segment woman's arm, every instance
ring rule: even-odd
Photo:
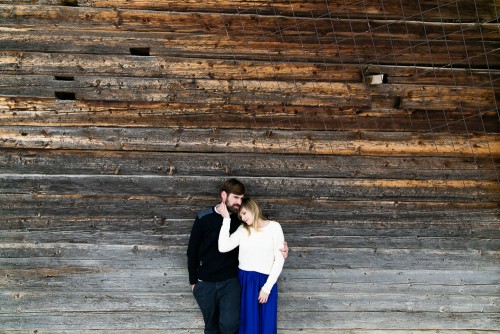
[[[242,226],[239,226],[237,230],[230,236],[230,232],[231,218],[224,218],[221,230],[220,230],[218,242],[218,247],[219,251],[223,253],[228,252],[236,248],[240,243],[241,236],[241,232],[244,232]]]
[[[274,260],[271,271],[268,278],[266,282],[262,288],[263,291],[269,294],[273,286],[277,281],[279,276],[281,273],[285,260],[281,251],[279,249],[283,247],[284,237],[282,229],[279,223],[276,223],[276,226],[273,226],[273,244]]]

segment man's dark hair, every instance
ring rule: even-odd
[[[221,192],[224,191],[228,194],[232,193],[236,195],[244,195],[245,193],[245,188],[243,184],[239,181],[238,180],[233,178],[234,179],[231,179],[225,180],[220,189]]]

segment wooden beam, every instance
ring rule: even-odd
[[[5,125],[42,126],[98,126],[145,127],[222,128],[256,129],[337,131],[360,130],[406,132],[460,133],[464,134],[477,133],[500,133],[500,125],[496,111],[479,111],[476,107],[462,108],[455,111],[436,110],[394,109],[394,104],[401,104],[401,100],[394,97],[371,95],[372,109],[350,107],[314,106],[269,105],[213,104],[170,102],[71,100],[63,100],[52,98],[12,97],[0,97],[0,121]],[[452,106],[450,102],[450,107],[460,108],[459,104]]]
[[[500,138],[493,134],[474,134],[460,135],[425,133],[420,134],[408,133],[359,132],[309,131],[298,137],[294,131],[252,130],[229,129],[222,131],[215,129],[149,128],[104,128],[90,127],[86,128],[60,127],[30,127],[10,126],[0,128],[0,141],[3,148],[55,149],[149,151],[176,152],[206,152],[308,154],[386,156],[481,157],[499,158],[500,154]]]
[[[208,12],[242,14],[248,13],[262,15],[285,15],[299,17],[319,17],[344,18],[397,19],[403,17],[413,21],[421,20],[443,22],[455,22],[458,11],[463,21],[485,22],[495,19],[495,3],[488,0],[476,0],[472,3],[466,0],[450,1],[444,0],[403,3],[399,0],[384,0],[383,4],[360,2],[356,0],[331,0],[327,2],[320,0],[308,0],[306,4],[300,0],[277,0],[273,1],[259,0],[249,2],[244,0],[212,0],[201,2],[194,0],[186,0],[181,2],[174,0],[164,0],[156,2],[137,0],[20,0],[0,0],[4,4],[70,6],[100,8],[123,8],[139,10],[186,12]]]
[[[431,222],[444,222],[448,224],[459,221],[468,228],[480,221],[484,224],[498,224],[498,200],[491,202],[470,201],[466,202],[448,201],[424,201],[420,202],[393,200],[379,200],[372,198],[365,200],[359,197],[353,200],[346,200],[291,198],[286,199],[268,198],[265,193],[259,193],[250,189],[248,193],[258,198],[266,214],[279,221],[299,221],[303,223],[314,221],[329,222],[333,221],[376,222],[382,226],[396,222],[424,224]],[[160,223],[168,219],[187,219],[192,220],[201,209],[215,205],[219,199],[214,195],[209,197],[201,197],[194,193],[187,197],[175,198],[152,196],[83,195],[76,193],[71,195],[23,194],[0,194],[1,207],[0,212],[3,220],[21,222],[25,219],[67,219],[71,220],[92,217],[98,221],[102,219],[127,219],[131,221],[154,218]],[[198,203],[194,207],[191,203]],[[213,188],[214,193],[218,190]]]
[[[5,174],[88,175],[126,175],[187,176],[192,175],[222,177],[284,177],[339,178],[421,180],[487,180],[491,181],[498,180],[500,172],[500,161],[488,158],[418,157],[378,157],[347,155],[296,155],[235,153],[230,155],[223,153],[151,152],[63,150],[0,149],[0,172]]]
[[[431,66],[451,66],[461,68],[489,67],[496,68],[498,64],[497,58],[491,57],[500,45],[496,39],[486,44],[479,40],[466,41],[467,55],[464,55],[464,38],[448,41],[444,39],[428,40],[413,40],[406,38],[391,40],[383,36],[379,41],[373,36],[361,36],[341,38],[328,35],[319,39],[315,36],[310,37],[271,35],[251,37],[239,34],[229,37],[225,34],[195,33],[142,32],[122,31],[114,29],[82,30],[63,28],[51,24],[46,27],[51,29],[50,37],[42,28],[33,30],[28,27],[9,27],[0,32],[0,51],[17,51],[71,53],[130,54],[130,48],[144,47],[150,49],[150,56],[171,56],[212,58],[233,60],[268,61],[298,61],[324,63],[361,64],[365,63],[382,65],[387,64]],[[100,45],[97,51],[95,43]]]
[[[126,55],[75,54],[34,52],[2,51],[0,55],[0,74],[30,75],[74,76],[153,77],[197,79],[242,80],[309,81],[323,81],[345,83],[362,83],[362,76],[382,72],[388,84],[421,84],[425,85],[487,86],[498,88],[500,84],[500,71],[492,69],[486,70],[451,68],[444,67],[440,68],[415,66],[346,64],[317,62],[261,61],[229,60],[159,56],[141,57]]]

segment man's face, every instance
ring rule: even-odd
[[[230,193],[226,198],[225,203],[229,212],[236,214],[237,214],[241,205],[244,195],[237,195],[233,193]],[[223,199],[226,193],[224,191],[223,195]]]

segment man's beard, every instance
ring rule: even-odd
[[[239,205],[234,205],[230,206],[228,201],[225,202],[227,203],[225,203],[228,210],[230,212],[234,214],[237,214],[239,211],[239,207],[240,209]]]

